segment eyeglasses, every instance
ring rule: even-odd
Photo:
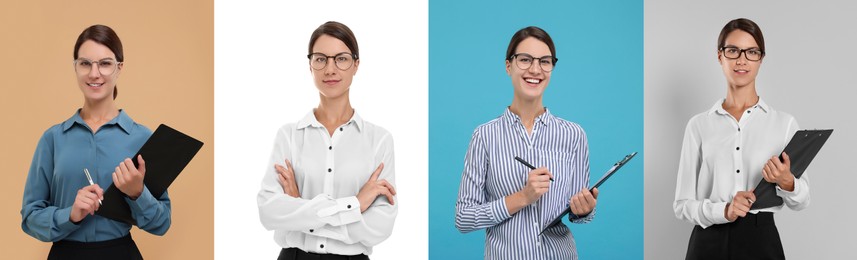
[[[108,58],[97,61],[93,61],[88,59],[82,58],[77,58],[74,62],[75,71],[79,74],[83,75],[88,74],[91,72],[93,66],[97,66],[99,74],[106,76],[111,75],[117,70],[119,64],[122,64],[122,62],[117,62],[111,58]]]
[[[750,61],[758,61],[765,55],[764,51],[758,49],[754,47],[755,48],[744,49],[740,49],[736,47],[721,47],[720,50],[726,58],[731,59],[738,59],[743,52],[745,58]]]
[[[344,52],[331,56],[327,56],[321,53],[314,53],[307,55],[310,61],[310,65],[313,69],[317,70],[321,70],[325,68],[328,63],[328,59],[333,59],[335,64],[337,68],[343,71],[349,69],[357,58],[355,54]]]
[[[534,60],[538,60],[539,67],[546,72],[550,72],[554,67],[558,59],[552,56],[545,56],[536,58],[526,53],[519,53],[511,56],[511,59],[513,59],[519,69],[524,70],[528,70],[532,65]]]

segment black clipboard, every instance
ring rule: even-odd
[[[811,162],[831,135],[834,129],[822,129],[820,130],[800,130],[795,133],[792,138],[783,151],[788,154],[791,162],[790,170],[795,177],[799,179],[803,174]],[[776,184],[767,182],[766,180],[762,179],[754,190],[754,194],[757,200],[752,204],[751,209],[758,209],[776,206],[784,204],[782,198],[776,195]],[[782,152],[779,157],[782,162]]]
[[[144,181],[145,186],[155,198],[160,198],[167,189],[202,147],[203,143],[166,125],[161,124],[144,144],[133,158],[134,165],[138,168],[137,155],[141,155],[146,163],[146,173]],[[117,221],[133,225],[137,224],[131,213],[130,205],[123,199],[127,196],[112,184],[105,191],[102,205],[96,214]]]
[[[637,152],[633,152],[614,164],[590,189],[590,191],[595,188],[599,187],[616,172],[629,161],[637,154]],[[567,205],[564,211],[549,224],[543,228],[543,229],[540,233],[540,235],[545,231],[551,227],[561,222],[565,217],[567,215],[571,213],[570,206]]]

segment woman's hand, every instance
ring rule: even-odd
[[[751,206],[757,200],[753,192],[754,191],[739,191],[733,198],[731,202],[727,204],[725,211],[725,216],[727,220],[731,222],[735,221],[739,217],[745,217],[750,210]]]
[[[569,203],[571,212],[577,216],[585,216],[592,212],[595,207],[597,203],[598,189],[594,187],[591,193],[588,188],[583,187],[581,191],[576,194],[570,199]]]
[[[549,191],[550,185],[550,180],[554,177],[544,166],[530,171],[528,174],[526,184],[521,190],[505,197],[505,201],[508,212],[510,215],[516,213],[523,208],[537,201],[545,193]]]
[[[546,167],[540,167],[529,172],[526,184],[519,192],[523,195],[526,205],[530,205],[539,199],[544,194],[549,191],[550,185],[550,181],[553,177]]]
[[[144,161],[141,155],[138,155],[139,168],[135,168],[131,159],[127,158],[116,167],[113,176],[114,185],[122,192],[135,201],[142,193],[144,186],[143,182],[146,170]]]
[[[293,168],[289,160],[285,160],[286,167],[276,164],[274,166],[278,176],[278,180],[283,189],[284,193],[292,197],[297,198],[301,197],[297,184],[295,177]]]
[[[360,207],[361,213],[365,212],[378,196],[384,195],[391,204],[394,205],[394,201],[393,196],[396,195],[396,190],[390,183],[385,180],[378,180],[378,178],[383,169],[384,165],[382,162],[376,169],[369,179],[360,190],[356,197],[360,203],[361,209]]]
[[[76,196],[70,213],[69,220],[75,223],[82,221],[87,215],[93,215],[100,207],[99,200],[103,198],[103,190],[96,183],[79,189]]]
[[[783,159],[782,163],[776,155],[770,158],[763,168],[763,178],[770,183],[775,183],[782,189],[788,191],[794,191],[794,176],[790,170],[790,160],[788,155],[784,152],[782,154]]]

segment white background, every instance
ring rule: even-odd
[[[726,96],[726,80],[716,58],[716,43],[719,32],[728,21],[742,17],[755,21],[762,28],[767,52],[757,77],[756,86],[759,95],[774,109],[794,115],[801,128],[835,128],[834,133],[806,171],[810,176],[811,204],[800,212],[785,208],[775,216],[787,259],[857,259],[857,251],[853,250],[857,228],[853,218],[857,210],[854,201],[854,184],[857,180],[853,164],[853,151],[857,144],[857,105],[853,102],[857,96],[857,35],[854,28],[857,23],[857,5],[847,1],[714,1],[662,0],[645,2],[645,155],[645,259],[684,259],[693,225],[676,219],[672,208],[681,143],[687,121],[694,115],[710,108],[717,100]]]
[[[280,249],[273,239],[273,231],[266,231],[259,221],[256,195],[266,169],[276,130],[285,123],[295,122],[318,105],[318,93],[314,85],[306,56],[310,34],[322,23],[333,20],[347,24],[356,35],[360,52],[360,67],[354,78],[350,93],[352,105],[364,119],[387,129],[394,136],[399,211],[392,236],[373,249],[372,259],[427,259],[428,180],[427,176],[428,86],[428,5],[426,1],[375,1],[371,3],[346,1],[303,2],[281,1],[215,1],[215,254],[217,259],[276,259]]]

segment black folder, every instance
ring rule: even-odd
[[[791,164],[790,169],[795,178],[799,179],[833,132],[833,129],[825,129],[823,130],[799,130],[794,135],[783,151],[789,156]],[[767,182],[766,180],[762,179],[754,190],[756,200],[751,207],[751,209],[758,209],[776,206],[784,204],[782,198],[776,195],[776,184]],[[779,157],[782,162],[782,152]]]
[[[637,154],[637,152],[633,152],[614,164],[590,189],[591,190],[599,187],[616,172],[629,161]],[[565,217],[567,215],[571,213],[570,206],[566,204],[565,210],[543,229],[540,233],[540,235],[546,230],[551,227],[561,222]]]
[[[167,189],[202,147],[203,143],[168,126],[161,124],[144,144],[133,158],[134,165],[138,168],[137,155],[141,155],[146,164],[146,174],[144,178],[144,185],[155,198],[160,198]],[[137,224],[132,216],[130,207],[125,200],[126,195],[121,192],[115,185],[111,184],[104,193],[103,206],[95,213],[104,217],[132,225]]]

